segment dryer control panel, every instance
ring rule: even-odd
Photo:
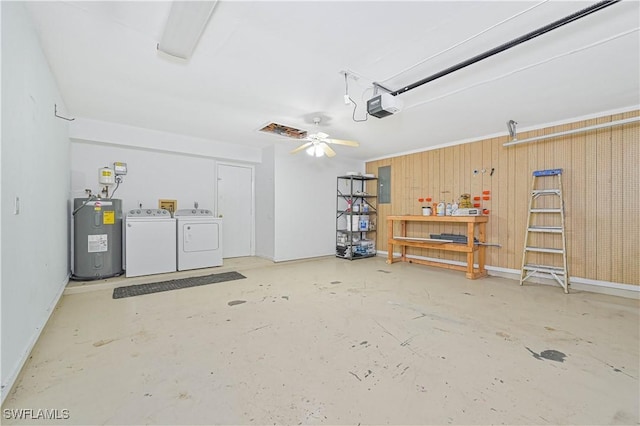
[[[213,216],[213,212],[211,210],[203,209],[180,209],[175,212],[175,216],[178,217],[204,217],[209,217]]]

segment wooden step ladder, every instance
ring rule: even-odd
[[[562,188],[562,169],[535,170],[533,174],[527,224],[524,243],[520,284],[536,274],[544,274],[553,277],[562,287],[565,293],[569,293],[569,275],[567,261],[564,208],[564,202]],[[529,259],[534,256],[545,261],[530,264]],[[562,256],[561,262],[558,255]],[[541,263],[552,263],[547,265]],[[541,179],[546,185],[542,184]],[[554,183],[550,182],[552,178]],[[541,184],[544,188],[540,188]]]

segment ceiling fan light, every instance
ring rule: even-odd
[[[313,145],[306,149],[306,153],[311,156],[320,157],[324,156],[324,152],[322,148],[318,145],[313,144],[315,145]]]

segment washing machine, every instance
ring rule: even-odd
[[[176,259],[176,219],[172,218],[170,212],[164,209],[134,209],[127,212],[125,218],[125,277],[131,277],[171,272],[177,271]]]
[[[212,210],[200,209],[182,209],[176,211],[174,215],[177,222],[177,267],[179,271],[219,266],[223,265],[222,252],[222,219],[214,216]]]

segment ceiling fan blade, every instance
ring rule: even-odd
[[[330,139],[326,141],[326,142],[334,144],[350,146],[354,147],[358,147],[359,145],[359,143],[355,141],[348,140],[334,139]]]
[[[304,144],[291,151],[290,150],[290,154],[295,154],[307,148],[312,145],[313,145],[313,142],[308,142]]]
[[[325,143],[320,143],[319,145],[322,149],[327,157],[332,157],[336,155],[336,152],[330,147]]]
[[[328,134],[321,132],[319,132],[314,135],[319,139],[326,139],[330,136]]]

